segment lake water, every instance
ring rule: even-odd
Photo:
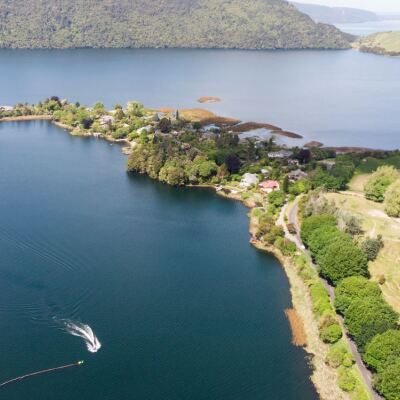
[[[283,310],[291,305],[288,282],[277,260],[250,247],[246,211],[242,204],[225,200],[208,191],[199,189],[174,189],[125,172],[126,159],[119,147],[100,140],[74,137],[46,122],[0,123],[0,350],[0,382],[15,376],[80,360],[86,360],[85,366],[26,380],[0,389],[1,399],[79,400],[159,400],[212,400],[316,399],[305,352],[291,344],[291,332]],[[62,328],[65,319],[89,324],[103,345],[98,353],[89,353],[82,339],[68,334]]]
[[[392,20],[386,20],[372,21],[360,23],[352,23],[336,24],[337,27],[343,31],[357,36],[366,36],[375,33],[379,32],[396,31],[400,31],[400,19],[394,19]]]
[[[54,95],[91,105],[99,100],[110,106],[136,99],[151,107],[169,106],[182,108],[201,106],[195,101],[199,96],[212,95],[221,97],[223,102],[204,106],[222,115],[237,117],[245,121],[267,122],[304,135],[305,141],[291,141],[298,144],[311,140],[318,140],[328,145],[341,146],[358,146],[391,149],[400,148],[400,59],[360,53],[354,50],[342,51],[249,51],[215,50],[153,49],[133,50],[127,49],[95,50],[82,49],[58,51],[22,51],[0,50],[0,104],[12,104],[20,101],[36,102],[41,99]]]

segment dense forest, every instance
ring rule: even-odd
[[[349,48],[349,37],[332,26],[315,23],[311,18],[300,12],[292,5],[282,0],[79,0],[0,0],[0,48],[50,48],[103,47],[131,48],[146,47],[231,48],[252,49],[297,48]]]

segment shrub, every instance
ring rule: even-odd
[[[278,248],[285,256],[291,256],[295,253],[297,249],[296,245],[292,242],[282,237],[278,237],[274,242],[274,246]]]
[[[400,400],[400,361],[398,358],[394,363],[390,365],[377,375],[376,386],[380,393],[388,400]]]
[[[274,243],[278,237],[283,237],[284,235],[284,231],[282,227],[283,226],[279,226],[273,225],[265,235],[264,234],[263,240],[267,243],[271,245],[274,244]]]
[[[319,316],[321,316],[327,313],[332,311],[332,307],[330,301],[329,295],[327,291],[322,282],[314,283],[310,288],[310,293],[312,300],[314,308],[314,312]]]
[[[398,172],[394,167],[390,166],[380,166],[376,172],[372,174],[365,185],[364,190],[366,198],[373,201],[378,202],[383,202],[387,188],[398,178]]]
[[[368,274],[368,263],[367,258],[363,252],[353,243],[346,240],[341,240],[335,242],[328,246],[325,253],[318,262],[321,269],[321,275],[336,285],[341,280],[348,277],[356,275],[367,276]]]
[[[385,197],[384,205],[385,207],[385,212],[386,212],[388,216],[397,218],[400,217],[400,179],[399,179],[394,182],[394,183],[390,185],[386,192]]]
[[[305,219],[302,224],[301,229],[301,237],[304,243],[308,244],[309,238],[313,231],[323,226],[327,226],[336,227],[336,220],[334,216],[326,214],[322,214],[320,215],[313,215]]]
[[[343,366],[347,368],[351,367],[354,363],[354,359],[352,355],[349,351],[346,345],[341,341],[331,346],[326,358],[326,363],[334,368],[338,368],[339,366]]]
[[[334,368],[337,368],[342,365],[344,358],[345,353],[343,352],[341,347],[338,347],[332,346],[329,351],[325,360],[328,365]]]
[[[398,315],[383,299],[371,298],[365,298],[352,301],[345,313],[345,322],[350,334],[354,339],[359,348],[363,351],[368,342],[375,336],[383,333],[391,329],[395,329],[397,325]]]
[[[375,239],[371,238],[366,239],[361,245],[361,248],[367,257],[368,261],[372,261],[376,260],[377,256],[378,256],[379,252],[383,246],[383,244],[381,236]]]
[[[334,324],[326,326],[327,327],[322,328],[320,332],[320,336],[324,343],[328,343],[332,344],[337,342],[342,336],[342,330],[339,324],[338,323],[334,323]]]
[[[379,286],[374,282],[370,281],[364,277],[360,276],[352,276],[342,280],[335,289],[335,306],[338,311],[343,315],[352,302],[352,301],[365,298],[371,299],[376,298],[381,299],[381,292]]]
[[[129,128],[124,127],[120,127],[122,128],[119,128],[111,134],[114,139],[121,139],[127,137],[127,136],[129,133]]]
[[[400,330],[390,330],[382,334],[376,336],[366,345],[365,353],[363,358],[366,363],[372,368],[376,371],[381,371],[389,365],[395,362],[395,360],[400,358]]]
[[[350,392],[354,390],[357,382],[352,372],[352,371],[347,368],[341,368],[339,371],[338,384],[341,389],[346,392]]]

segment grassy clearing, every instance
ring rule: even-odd
[[[400,312],[400,270],[398,267],[400,263],[400,220],[391,218],[386,215],[382,204],[372,202],[361,197],[352,195],[330,193],[325,196],[330,200],[334,200],[338,207],[344,210],[348,211],[362,219],[363,227],[366,236],[375,237],[381,233],[384,243],[384,247],[375,261],[370,263],[369,269],[373,280],[378,281],[381,285],[382,292],[388,302],[396,311]],[[356,185],[359,183],[356,176]]]
[[[364,189],[364,185],[365,185],[370,175],[371,174],[362,174],[358,175],[355,175],[349,183],[349,190],[355,192],[359,193],[363,193]]]

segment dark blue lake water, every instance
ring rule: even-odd
[[[205,106],[220,114],[241,118],[245,121],[268,122],[303,135],[306,141],[317,140],[329,145],[340,146],[364,146],[376,148],[392,149],[400,147],[400,59],[360,53],[354,50],[342,51],[247,51],[150,49],[138,50],[83,50],[60,51],[22,51],[0,50],[0,105],[26,101],[33,102],[54,95],[90,105],[99,100],[110,106],[130,100],[139,100],[149,107],[169,106],[182,108],[200,106],[195,100],[201,96],[220,96],[223,102]]]
[[[0,123],[0,350],[0,381],[29,372],[65,364],[82,359],[86,361],[85,366],[26,380],[1,389],[0,398],[10,400],[38,399],[43,400],[132,400],[266,400],[310,400],[318,398],[309,379],[310,372],[304,351],[291,345],[291,333],[284,312],[291,304],[287,279],[277,260],[250,247],[246,210],[241,204],[224,200],[207,190],[170,188],[143,177],[129,176],[125,171],[126,160],[118,146],[94,139],[75,138],[46,122]],[[89,353],[82,339],[66,333],[62,328],[65,319],[89,324],[103,344],[97,353]]]

